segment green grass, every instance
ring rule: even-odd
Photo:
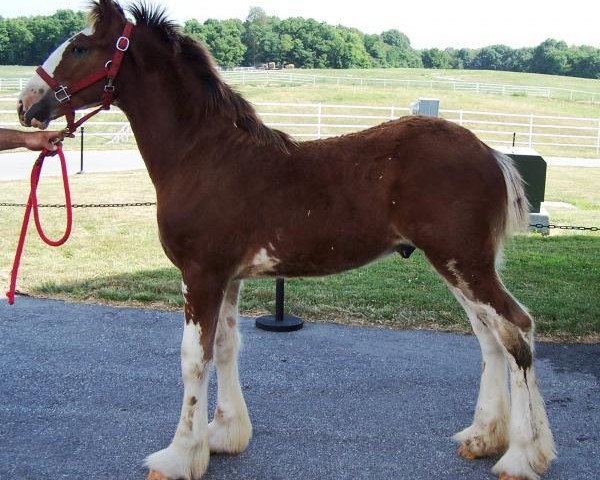
[[[120,209],[75,209],[73,236],[65,246],[55,249],[43,246],[30,228],[18,285],[20,290],[40,295],[78,300],[172,308],[181,306],[179,274],[168,262],[159,246],[154,207]],[[289,280],[286,292],[287,310],[308,319],[349,322],[405,328],[438,328],[456,331],[469,330],[464,313],[420,253],[416,252],[408,261],[396,256],[351,272],[326,278]],[[544,335],[573,340],[598,339],[600,334],[600,233],[569,233],[553,231],[550,237],[535,235],[519,236],[507,243],[503,276],[508,287],[530,310],[538,322],[538,332]],[[564,224],[575,211],[579,224],[600,226],[599,169],[549,167],[546,200],[566,201],[577,206],[578,210],[551,209],[551,221]],[[72,176],[73,201],[77,203],[152,201],[155,196],[146,172],[109,173]],[[19,229],[22,209],[0,207],[0,283],[6,285]],[[243,313],[259,314],[273,309],[274,285],[273,280],[254,280],[246,282],[241,305]],[[27,194],[27,182],[3,182],[0,202],[23,202]],[[45,178],[40,189],[40,202],[62,202],[59,178]],[[51,236],[59,236],[65,211],[42,210],[43,222],[49,226]]]

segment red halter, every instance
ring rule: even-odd
[[[107,62],[104,68],[90,74],[79,81],[69,86],[59,84],[56,79],[49,74],[40,66],[36,69],[36,73],[54,90],[56,99],[61,105],[67,121],[67,131],[74,132],[79,126],[101,110],[108,110],[113,100],[115,91],[114,82],[118,72],[125,53],[129,49],[131,34],[134,26],[131,22],[127,22],[122,34],[117,40],[115,44],[115,51],[112,59]],[[95,110],[82,117],[76,122],[74,121],[75,111],[71,103],[71,96],[105,78],[108,80],[105,86],[101,105]]]

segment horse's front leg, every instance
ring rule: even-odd
[[[207,469],[210,455],[208,437],[207,390],[213,355],[213,349],[219,312],[227,282],[212,276],[199,274],[187,275],[184,271],[182,288],[185,300],[184,313],[185,319],[181,349],[181,365],[184,388],[183,401],[179,423],[171,444],[167,448],[150,455],[145,461],[149,469],[148,480],[172,480],[179,479],[192,480],[200,478]]]
[[[240,285],[240,281],[233,281],[228,288],[220,312],[216,335],[214,356],[217,373],[218,386],[217,403],[213,421],[208,425],[209,435],[209,444],[211,452],[228,453],[239,453],[245,450],[252,435],[252,428],[239,380],[238,365],[238,354],[240,346],[240,337],[237,326]]]

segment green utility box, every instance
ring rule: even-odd
[[[541,203],[544,202],[547,165],[544,159],[535,150],[528,148],[512,148],[500,150],[512,158],[525,183],[525,192],[531,207],[531,213],[540,213],[541,209]]]

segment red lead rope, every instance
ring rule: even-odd
[[[9,292],[7,292],[8,302],[11,306],[14,302],[17,276],[31,213],[33,209],[35,224],[40,238],[47,244],[54,247],[62,245],[66,242],[70,235],[72,224],[72,214],[71,199],[65,157],[61,145],[58,145],[55,151],[42,150],[32,169],[30,180],[31,188],[24,216],[17,248],[11,273]],[[42,228],[39,216],[37,194],[37,189],[44,160],[48,156],[53,156],[57,154],[60,158],[65,194],[66,218],[66,226],[64,235],[59,240],[53,240],[47,237]]]

